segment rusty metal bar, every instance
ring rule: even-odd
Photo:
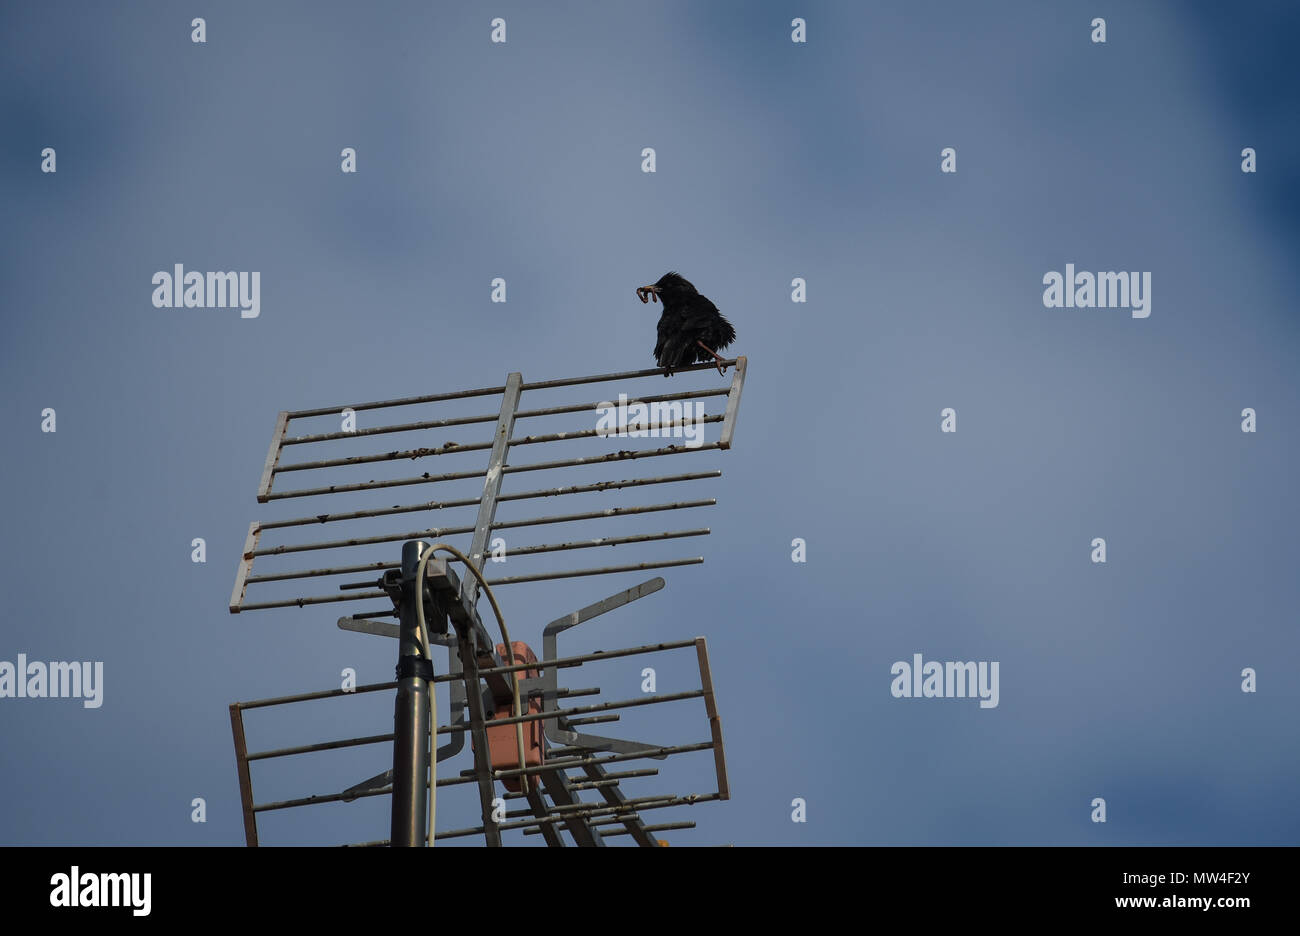
[[[229,708],[236,759],[241,805],[247,847],[258,847],[258,838],[253,800],[252,788],[241,708],[238,704],[231,704]]]
[[[434,539],[474,532],[478,538],[477,524],[451,527],[435,527],[396,534],[294,544],[284,544],[252,551],[255,557],[282,555],[297,552],[346,548],[363,545],[371,545],[429,537]],[[617,507],[596,511],[524,519],[491,524],[483,535],[484,542],[479,546],[480,551],[486,547],[486,539],[493,530],[507,529],[667,511],[716,505],[716,499],[709,499],[627,507]]]
[[[736,359],[736,368],[729,393],[719,445],[723,450],[730,449],[746,372],[747,358],[743,356]]]
[[[645,758],[659,759],[675,754],[692,753],[712,749],[713,741],[705,741],[686,745],[666,746],[650,750],[626,753],[577,756],[565,756],[559,759],[548,761],[540,766],[525,768],[522,772],[517,768],[495,770],[493,774],[494,780],[501,780],[525,774],[535,774],[548,770],[565,770],[583,767],[588,764],[602,764],[617,763]],[[472,783],[476,779],[472,772],[467,772],[453,778],[438,779],[438,787]]]
[[[498,830],[505,831],[535,827],[546,822],[562,822],[573,816],[589,818],[611,818],[611,822],[602,824],[626,823],[632,816],[624,814],[630,808],[638,811],[694,805],[704,802],[716,801],[719,797],[716,793],[706,794],[690,794],[683,796],[649,797],[628,801],[626,806],[583,804],[592,807],[584,811],[563,812],[543,819],[519,820],[514,822],[494,824]],[[460,829],[437,834],[435,838],[439,840],[483,834],[484,826]],[[561,807],[553,807],[556,811]]]
[[[333,514],[327,513],[286,520],[265,522],[255,525],[264,530],[379,517],[406,513],[478,506],[481,501],[480,497],[446,501],[430,501],[393,507]],[[715,470],[652,478],[610,481],[498,495],[498,503],[510,501],[606,491],[667,483],[716,478],[721,476],[721,471]]]
[[[350,431],[341,431],[286,438],[282,444],[287,445],[309,444],[351,438],[403,432],[417,431],[493,422],[498,418],[496,413],[486,415],[466,417],[457,417],[367,428]]]
[[[659,438],[672,437],[662,435],[663,430],[683,429],[686,425],[721,423],[724,418],[721,414],[713,416],[704,416],[697,420],[663,423],[654,423],[643,426],[625,427],[613,432],[603,432],[597,429],[590,429],[530,436],[511,440],[510,445],[514,446],[591,438]],[[646,434],[632,435],[633,432]]]
[[[281,473],[360,465],[388,461],[409,460],[446,454],[489,450],[494,443],[490,442],[460,443],[450,442],[441,447],[404,450],[373,454],[295,463],[279,466],[276,473]]]
[[[504,392],[505,387],[495,387],[411,397],[389,400],[296,411],[287,413],[290,419],[339,414],[344,409],[351,409],[357,412],[374,409],[471,398],[475,397],[496,395]]]
[[[352,738],[252,753],[246,755],[248,761],[276,758],[301,754],[394,741],[394,734],[390,732],[385,734]]]
[[[703,443],[695,447],[672,445],[655,449],[621,451],[598,456],[577,457],[570,459],[510,466],[505,469],[506,473],[520,472],[582,466],[686,453],[695,453],[722,449],[720,443]]]
[[[257,498],[258,502],[265,503],[270,492],[276,470],[282,449],[282,443],[288,422],[292,417],[290,413],[282,411],[278,415],[272,440],[259,484]]]
[[[298,570],[279,573],[271,573],[249,577],[246,584],[256,584],[265,582],[291,580],[314,577],[349,574],[358,574],[364,572],[382,572],[387,570],[400,568],[400,563],[380,562],[358,565],[305,570]]]
[[[303,597],[276,601],[246,604],[242,606],[242,610],[260,610],[283,607],[300,607],[346,601],[363,600],[387,597],[386,593],[381,591],[328,596]]]
[[[538,554],[608,546],[615,546],[643,542],[648,542],[707,535],[711,532],[707,527],[698,529],[645,534],[639,534],[620,537],[603,537],[580,541],[574,541],[556,544],[545,544],[508,549],[507,556],[511,558]]]
[[[543,659],[532,662],[479,669],[479,673],[483,676],[500,674],[531,669],[565,668],[578,666],[584,663],[656,652],[661,652],[696,646],[696,639],[691,639],[609,651],[602,651],[547,660]],[[433,677],[435,683],[450,681],[455,678],[448,674]],[[568,695],[578,695],[600,690],[569,690]]]
[[[396,681],[361,685],[349,690],[340,689],[332,690],[325,690],[238,703],[234,703],[235,708],[248,709],[301,702],[334,697],[359,694],[396,688]]]
[[[635,515],[682,509],[689,509],[716,505],[716,499],[709,498],[696,500],[627,507],[613,507],[602,510],[560,515],[546,516],[494,523],[491,527],[492,531],[524,527]]]
[[[496,413],[476,416],[459,417],[386,425],[350,431],[341,431],[284,438],[281,444],[285,446],[307,444],[370,436],[446,428],[495,422],[498,417]],[[657,402],[673,402],[728,395],[728,389],[707,389],[669,394],[630,398],[626,401],[627,406],[646,405]],[[593,412],[613,401],[596,401],[591,403],[573,404],[516,412],[516,419],[534,418],[575,413]]]
[[[462,399],[500,394],[504,392],[505,386],[479,389],[352,404],[287,412],[289,419],[299,419],[340,413],[344,408],[359,411]],[[521,390],[535,390],[654,376],[662,376],[663,372],[660,367],[640,370],[583,377],[558,379],[522,384]],[[676,368],[677,374],[712,369],[717,365],[713,362]],[[734,359],[723,362],[726,367],[736,363]]]
[[[260,525],[254,521],[249,528],[241,558],[237,568],[237,574],[229,605],[230,613],[239,613],[245,596],[254,557],[260,535]]]
[[[696,825],[695,821],[684,821],[680,822],[675,822],[644,826],[643,831],[647,833],[654,833],[673,830],[694,829]],[[610,837],[624,835],[633,834],[629,829],[622,829],[620,830],[614,830],[604,833],[605,837]]]
[[[448,481],[482,478],[482,471],[466,471],[434,475],[427,473],[416,477],[335,485],[306,489],[299,489],[268,494],[266,500],[272,500],[352,492]],[[639,451],[621,451],[601,456],[590,456],[516,466],[507,466],[501,470],[503,474],[598,464],[678,454],[721,450],[721,445],[715,442],[693,447],[672,445],[656,449]]]
[[[617,708],[628,708],[704,697],[703,690],[694,690],[686,692],[656,695],[646,698],[639,698],[614,702],[599,703],[567,709],[560,709],[492,719],[491,723],[492,727],[565,717],[609,710]],[[461,726],[445,726],[438,729],[438,734],[450,734],[467,730]]]
[[[635,813],[618,816],[614,816],[605,818],[599,818],[588,821],[587,825],[591,827],[596,827],[622,824],[626,822],[630,819],[639,819],[640,817]],[[540,829],[525,829],[522,834],[526,836],[533,835],[542,834]],[[606,836],[620,833],[603,833],[601,835]]]
[[[618,573],[649,570],[699,564],[703,563],[703,556],[683,559],[647,562],[636,564],[580,569],[557,572],[504,577],[495,579],[488,579],[488,584],[493,587],[511,584]]]
[[[522,384],[521,389],[525,391],[573,386],[625,379],[634,379],[653,376],[662,377],[664,370],[657,367],[633,371],[595,375],[586,377],[555,379]],[[696,364],[673,368],[677,374],[712,369],[717,366],[716,361],[705,364]],[[737,362],[733,360],[723,360],[723,366],[731,366]]]
[[[729,787],[725,761],[725,751],[722,738],[721,721],[716,705],[707,648],[707,640],[703,637],[697,637],[695,641],[697,653],[697,659],[706,708],[706,714],[709,720],[719,793],[722,800],[729,800]]]

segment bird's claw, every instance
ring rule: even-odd
[[[648,286],[643,286],[636,289],[636,293],[639,299],[644,304],[652,300],[657,303],[657,296],[653,288]]]

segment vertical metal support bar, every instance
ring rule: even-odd
[[[238,566],[236,579],[232,592],[229,608],[231,613],[239,613],[246,591],[247,579],[252,567],[254,560],[253,554],[257,547],[260,537],[261,527],[259,522],[251,522],[249,528],[240,562]]]
[[[513,430],[521,392],[522,378],[521,373],[510,373],[504,388],[500,413],[496,427],[473,539],[468,557],[480,569],[490,536],[502,480],[504,464]],[[449,684],[449,724],[463,724],[467,694],[462,687],[472,683],[455,681]],[[457,732],[452,735],[447,744],[437,749],[437,758],[440,762],[456,755],[463,749],[466,732]],[[479,588],[477,578],[468,571],[463,577],[461,591],[462,598],[467,598],[469,606],[475,606]],[[448,647],[450,670],[453,674],[460,673],[464,664],[462,659],[463,645],[459,643]],[[489,824],[485,815],[485,827]]]
[[[707,716],[709,721],[719,797],[722,800],[729,800],[729,786],[726,769],[724,748],[721,727],[721,719],[717,712],[705,637],[697,637],[695,641],[700,674]]]
[[[721,449],[726,450],[730,448],[734,430],[747,367],[747,358],[742,356],[737,359],[736,367],[731,387],[728,396],[719,443]]]
[[[422,542],[410,541],[402,545],[402,595],[399,609],[400,629],[394,723],[392,816],[390,841],[393,847],[426,845],[426,801],[429,766],[430,709],[428,696],[431,667],[428,661],[427,636],[419,627],[416,602],[423,601],[424,581],[416,581],[419,559],[426,545]]]
[[[472,543],[468,556],[476,568],[481,568],[491,533],[497,507],[497,499],[502,485],[503,471],[514,426],[522,381],[521,373],[510,373],[503,394],[500,415],[497,423]],[[461,595],[470,608],[475,606],[479,588],[478,580],[471,572],[463,577]]]
[[[229,706],[236,758],[241,803],[246,841],[247,847],[258,847],[258,841],[256,823],[256,816],[253,809],[253,802],[251,780],[247,755],[246,741],[242,717],[242,710],[237,703]]]
[[[278,415],[271,445],[264,466],[264,470],[259,485],[257,499],[259,503],[266,503],[272,486],[282,449],[282,444],[290,417],[288,411],[281,411]]]
[[[459,633],[458,647],[465,676],[464,682],[469,710],[473,747],[474,767],[479,793],[486,845],[490,847],[500,847],[502,843],[499,829],[492,817],[494,785],[492,777],[489,748],[485,725],[486,716],[477,660],[471,641],[471,633],[467,630]]]

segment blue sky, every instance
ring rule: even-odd
[[[7,604],[0,659],[103,660],[105,705],[0,698],[0,842],[236,844],[242,842],[228,703],[335,686],[344,666],[366,683],[391,677],[394,649],[380,638],[338,632],[330,611],[226,612],[247,522],[269,517],[253,498],[277,411],[501,384],[510,370],[532,380],[650,366],[655,314],[631,293],[669,268],[683,272],[732,319],[750,368],[734,450],[687,457],[725,474],[707,490],[711,536],[665,554],[705,554],[704,566],[667,570],[667,589],[574,635],[574,651],[708,635],[726,736],[733,800],[670,817],[697,820],[674,844],[1295,843],[1300,826],[1295,552],[1296,436],[1297,75],[1288,43],[1300,22],[1292,4],[797,3],[229,4],[181,12],[172,5],[8,4],[0,14],[0,192],[5,208],[0,403],[7,431],[0,469],[10,499],[0,564]],[[1001,704],[892,698],[890,665],[920,652],[928,659],[1000,661]],[[388,697],[249,716],[250,745],[268,747],[387,730]],[[262,311],[153,308],[151,276],[179,262],[194,270],[260,270]],[[1152,311],[1043,308],[1042,276],[1066,266],[1152,273]],[[267,843],[329,843],[385,837],[386,799],[265,817]],[[384,768],[383,748],[270,766],[254,774],[259,800],[337,790]],[[546,621],[641,580],[635,575],[518,587],[504,596],[513,634],[536,645]],[[666,707],[626,723],[645,738],[695,739],[703,714]],[[685,761],[640,789],[705,787],[708,763]],[[474,822],[469,793],[439,801],[439,828]],[[609,692],[635,696],[639,666],[610,664]],[[358,173],[339,172],[342,147],[358,149]],[[207,43],[190,42],[191,16],[207,17]],[[493,16],[507,19],[507,43],[488,42]],[[794,16],[808,20],[808,43],[789,41]],[[1259,692],[1240,692],[1242,668],[1257,669]],[[1089,41],[1093,17],[1107,18],[1107,43]],[[945,146],[957,148],[957,173],[938,171]],[[938,431],[944,407],[958,411],[957,433]],[[666,662],[661,692],[690,674]],[[508,303],[489,302],[496,276],[508,280]],[[1239,171],[1245,146],[1257,149],[1259,172]],[[208,822],[190,822],[192,798],[207,799]],[[791,303],[792,278],[806,278],[808,302]],[[1240,432],[1242,408],[1257,410],[1258,432]],[[790,562],[792,538],[807,540],[808,562]],[[190,562],[192,538],[207,540],[207,563]],[[1106,565],[1088,559],[1096,536],[1107,539]],[[39,171],[45,146],[57,149],[57,173]],[[1096,796],[1107,799],[1107,823],[1088,820]],[[57,433],[39,431],[44,408],[57,410]],[[793,798],[807,800],[808,822],[790,821]],[[640,172],[645,146],[656,148],[657,172]]]

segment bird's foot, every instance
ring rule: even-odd
[[[636,288],[636,293],[638,297],[643,304],[651,300],[657,303],[657,289],[653,286],[644,286]]]
[[[725,376],[725,359],[710,348],[701,341],[697,340],[697,345],[715,358],[720,375]]]

